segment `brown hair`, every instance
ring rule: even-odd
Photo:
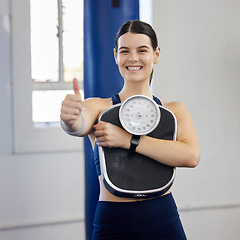
[[[126,22],[121,26],[116,35],[115,42],[115,46],[116,52],[118,49],[118,39],[124,34],[128,32],[141,34],[145,34],[146,35],[150,38],[152,47],[154,51],[156,50],[158,46],[158,42],[156,34],[152,27],[149,24],[136,19],[136,20]],[[150,80],[149,85],[150,85],[152,80],[153,74],[153,69],[150,76]]]

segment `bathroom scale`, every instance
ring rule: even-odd
[[[152,99],[143,95],[134,95],[127,99],[122,103],[116,104],[103,111],[99,118],[99,121],[109,122],[127,131],[133,135],[132,142],[133,148],[128,149],[118,148],[99,147],[99,155],[101,172],[106,189],[111,193],[118,197],[135,198],[150,198],[160,196],[169,190],[172,185],[175,177],[175,168],[170,166],[165,165],[139,153],[135,152],[135,148],[143,135],[159,139],[176,141],[177,123],[175,115],[169,110],[158,104]]]

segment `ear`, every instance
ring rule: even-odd
[[[155,59],[154,64],[157,64],[159,60],[160,54],[160,47],[158,46],[155,51]]]
[[[115,63],[118,64],[117,56],[117,52],[115,48],[113,49],[114,55]]]

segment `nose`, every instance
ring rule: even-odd
[[[136,52],[132,52],[129,57],[129,62],[137,62],[138,60],[138,56]]]

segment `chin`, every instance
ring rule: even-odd
[[[134,82],[138,83],[147,81],[148,83],[149,81],[148,77],[147,79],[142,77],[137,76],[139,77],[136,76],[134,77],[128,77],[124,79],[128,82],[133,82],[134,84]]]

